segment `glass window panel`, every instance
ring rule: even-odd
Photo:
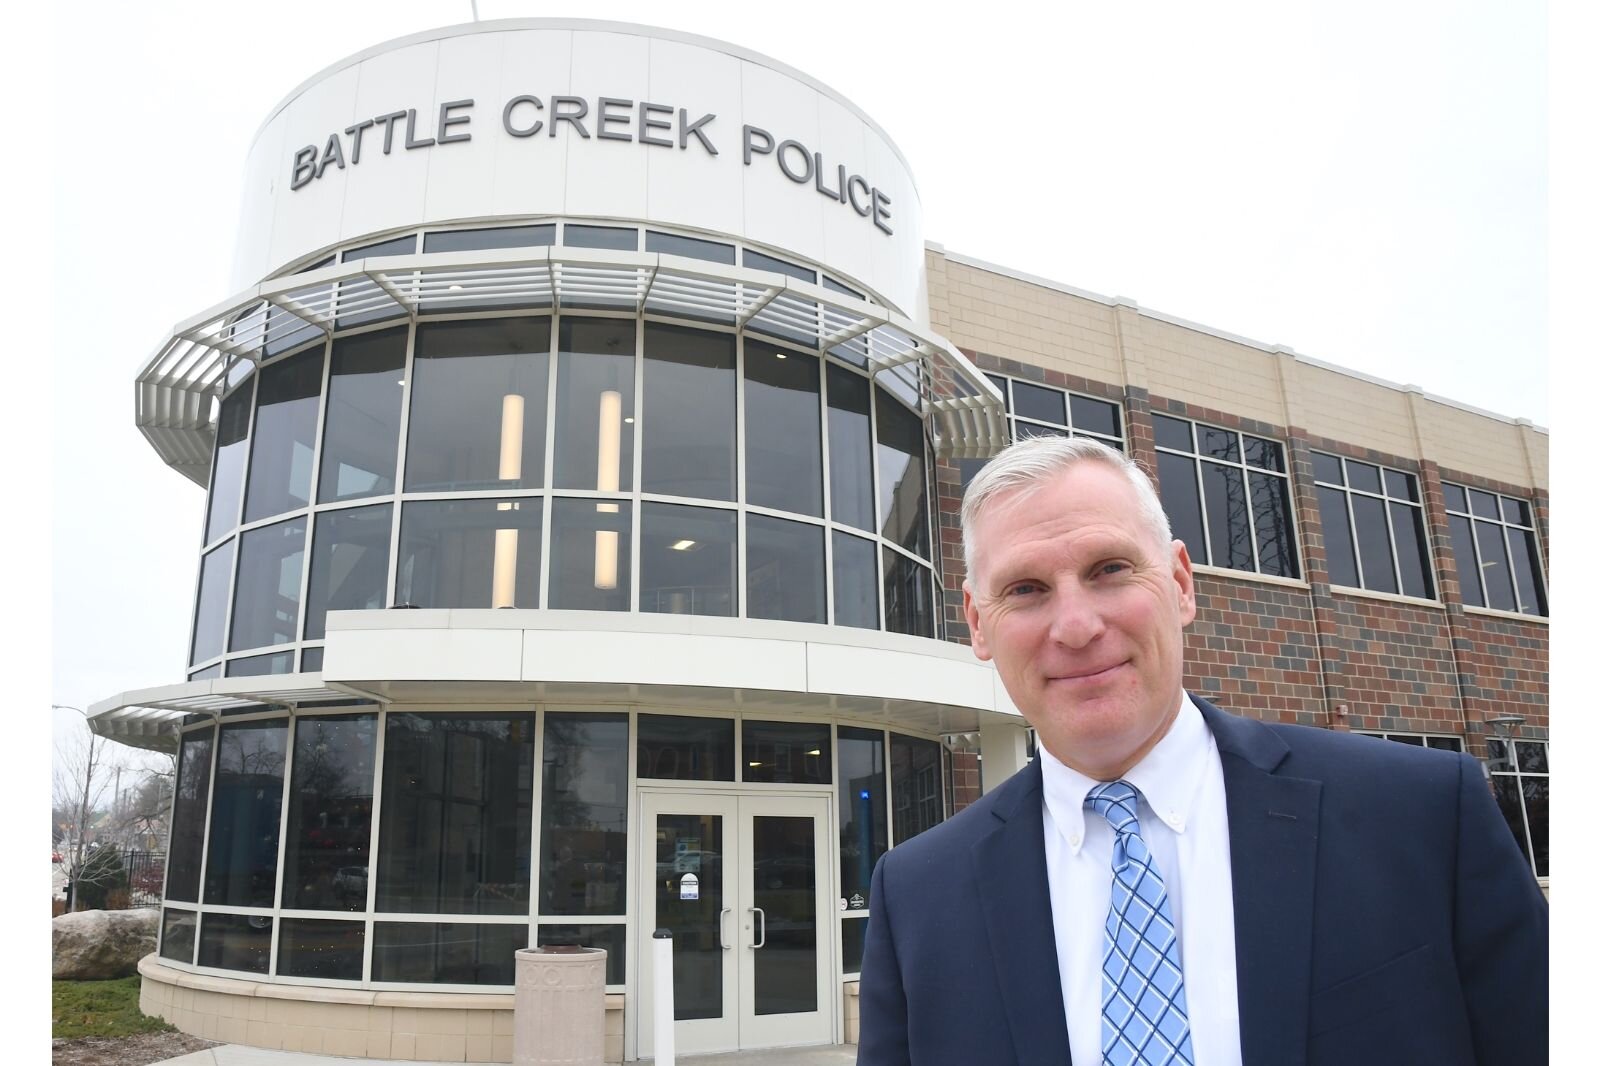
[[[222,663],[215,663],[210,666],[201,670],[192,672],[188,674],[188,680],[193,681],[220,678],[222,675]]]
[[[208,904],[244,907],[270,907],[274,905],[284,770],[287,750],[287,718],[225,725],[220,729],[207,851],[204,902]]]
[[[544,738],[539,913],[546,915],[621,914],[625,912],[629,759],[627,714],[546,713]]]
[[[252,442],[244,521],[251,522],[308,505],[310,497],[324,350],[320,345],[263,368],[258,374],[256,422]]]
[[[868,918],[863,917],[858,919],[845,919],[841,923],[842,959],[842,974],[859,974],[863,954]]]
[[[1012,383],[1014,412],[1018,416],[1061,425],[1067,425],[1066,396],[1061,391],[1017,380]]]
[[[539,603],[539,577],[543,501],[534,497],[509,500],[451,500],[417,501],[403,505],[395,603],[426,608],[538,607]]]
[[[273,921],[271,915],[251,915],[208,913],[203,916],[197,964],[201,966],[267,974],[272,943]]]
[[[1170,453],[1158,452],[1156,457],[1161,501],[1170,523],[1174,537],[1184,543],[1194,564],[1209,564],[1209,556],[1202,518],[1195,460]]]
[[[1391,741],[1412,746],[1416,746],[1421,747],[1426,745],[1423,737],[1414,735],[1398,734],[1390,734],[1386,737]]]
[[[1191,423],[1159,414],[1152,414],[1156,443],[1160,447],[1170,448],[1191,453],[1194,449],[1191,432]]]
[[[1413,475],[1390,469],[1384,468],[1383,473],[1384,484],[1388,495],[1392,498],[1417,502],[1419,498],[1416,480]]]
[[[1251,537],[1251,513],[1242,469],[1205,461],[1200,465],[1204,489],[1211,560],[1213,565],[1246,570],[1253,569]]]
[[[816,516],[822,515],[822,473],[820,431],[820,362],[814,357],[784,350],[749,338],[745,343],[745,413],[746,503]]]
[[[1395,577],[1394,564],[1389,537],[1389,529],[1382,500],[1353,494],[1351,500],[1363,581],[1362,587],[1370,590],[1394,593],[1399,591]]]
[[[1471,506],[1471,511],[1475,516],[1499,519],[1500,515],[1497,496],[1491,493],[1475,489],[1469,489],[1468,493]]]
[[[1247,464],[1253,467],[1280,472],[1284,471],[1283,450],[1279,443],[1261,438],[1245,435],[1243,439],[1245,460]]]
[[[1515,741],[1518,770],[1524,773],[1548,773],[1547,747],[1543,742]]]
[[[399,237],[386,239],[348,249],[343,254],[343,261],[349,263],[367,258],[411,254],[416,250],[416,234],[407,234]]]
[[[1108,435],[1117,437],[1121,437],[1120,410],[1116,404],[1109,402],[1072,394],[1069,398],[1072,424],[1076,430]]]
[[[423,249],[424,253],[545,246],[553,244],[555,225],[543,224],[432,232],[423,235]]]
[[[202,559],[190,659],[191,664],[205,661],[222,653],[230,582],[236,541],[230,540],[206,554]]]
[[[645,251],[676,255],[731,265],[735,264],[735,250],[733,245],[654,231],[646,231]]]
[[[961,491],[963,496],[973,480],[977,475],[988,463],[988,459],[956,459],[959,472]]]
[[[1318,486],[1317,495],[1329,575],[1332,584],[1350,587],[1360,587],[1360,579],[1356,564],[1354,543],[1350,527],[1346,493],[1340,490]]]
[[[280,975],[310,978],[357,981],[361,979],[366,924],[361,921],[341,921],[293,918],[283,918],[281,925],[277,970]]]
[[[830,290],[864,300],[866,298],[862,293],[839,282],[824,274],[822,280],[823,286]]]
[[[322,671],[324,649],[320,647],[303,648],[301,655],[301,672],[318,672]]]
[[[647,492],[719,500],[735,500],[735,336],[647,323],[645,337],[642,457],[642,489]]]
[[[753,721],[746,718],[741,727],[742,761],[741,777],[746,782],[829,785],[833,784],[830,731],[826,724]]]
[[[1505,741],[1491,738],[1487,738],[1485,742],[1489,764],[1492,771],[1507,771],[1515,769],[1511,761],[1510,749]]]
[[[880,531],[884,537],[920,556],[929,557],[927,473],[922,421],[917,414],[892,399],[880,388],[876,392],[877,426],[877,463],[880,480],[879,493]]]
[[[817,282],[817,275],[815,271],[762,253],[746,247],[743,251],[743,265],[748,268],[776,273],[813,283]]]
[[[884,732],[840,725],[838,732],[840,839],[841,892],[849,909],[860,910],[869,906],[871,877],[876,863],[888,848]]]
[[[1434,595],[1430,568],[1427,561],[1427,553],[1422,508],[1391,501],[1388,506],[1393,524],[1394,540],[1402,594],[1431,599]]]
[[[1515,575],[1520,611],[1525,614],[1544,615],[1548,613],[1543,585],[1535,564],[1537,558],[1534,531],[1513,529],[1506,530],[1511,552],[1511,565]]]
[[[455,715],[391,713],[387,716],[377,871],[376,910],[384,912],[481,914],[522,914],[528,912],[532,797],[534,714]]]
[[[1451,546],[1456,562],[1457,575],[1461,588],[1463,603],[1478,606],[1484,606],[1483,591],[1480,578],[1471,520],[1465,516],[1451,515],[1449,519]]]
[[[638,231],[632,228],[611,227],[566,223],[563,233],[563,244],[570,247],[581,247],[632,251],[638,249]]]
[[[1240,459],[1240,451],[1239,434],[1235,432],[1197,424],[1200,453],[1215,458],[1237,463]]]
[[[1382,493],[1382,484],[1380,478],[1380,472],[1378,467],[1352,460],[1346,460],[1346,469],[1350,487],[1367,492]]]
[[[408,330],[403,327],[336,339],[333,343],[318,487],[318,501],[329,502],[392,493],[394,484]]]
[[[763,950],[754,952],[753,1011],[758,1016],[806,1013],[817,1011],[818,919],[816,900],[816,822],[812,817],[757,816],[750,818],[752,865],[753,906],[762,911]]]
[[[1487,606],[1498,610],[1515,611],[1517,607],[1509,567],[1509,559],[1504,540],[1503,527],[1486,521],[1477,520],[1473,523],[1475,527],[1477,546],[1482,558],[1482,571],[1488,599]]]
[[[637,777],[675,780],[734,781],[734,722],[730,719],[640,714],[638,720]]]
[[[227,662],[226,675],[230,677],[261,676],[293,673],[294,653],[290,651],[280,652],[232,659]]]
[[[553,502],[551,528],[549,608],[554,609],[628,611],[630,606],[632,503],[559,498]]]
[[[211,782],[214,726],[182,734],[178,757],[169,846],[166,899],[197,903],[200,878],[206,814]]]
[[[1465,491],[1463,487],[1448,483],[1443,483],[1442,487],[1446,508],[1453,511],[1467,512],[1467,504]]]
[[[1461,738],[1451,737],[1429,736],[1427,746],[1430,748],[1447,750],[1459,753],[1463,750]]]
[[[1012,421],[1013,439],[1017,441],[1039,437],[1065,437],[1071,435],[1066,428],[1049,426],[1018,420]]]
[[[751,513],[746,515],[746,613],[748,617],[822,623],[826,622],[823,528]]]
[[[376,715],[304,716],[297,718],[284,864],[282,906],[288,909],[365,911],[368,893],[370,827],[374,782]]]
[[[375,922],[372,958],[372,981],[381,982],[510,986],[515,984],[515,952],[529,945],[529,927],[524,924],[490,924],[407,922]]]
[[[657,925],[673,931],[672,970],[675,1021],[723,1018],[723,975],[726,956],[721,945],[724,902],[722,865],[724,821],[721,816],[702,814],[662,814],[655,819],[654,887]],[[700,881],[700,890],[692,899],[685,899],[680,887],[684,876],[694,874]]]
[[[628,491],[632,488],[635,343],[635,324],[631,321],[566,317],[561,320],[557,379],[554,482],[557,488],[574,488],[607,492]]]
[[[833,568],[834,624],[869,629],[878,629],[878,584],[876,566],[876,544],[835,530],[833,534]]]
[[[406,488],[412,491],[541,487],[544,482],[545,436],[551,320],[541,317],[419,324],[410,385],[411,411],[407,434]]]
[[[1251,471],[1249,475],[1251,500],[1260,571],[1267,574],[1295,578],[1299,577],[1295,534],[1291,512],[1288,479]]]
[[[931,571],[884,546],[882,550],[884,574],[884,623],[886,631],[926,637],[935,637],[935,623],[931,589]]]
[[[1550,877],[1548,800],[1549,796],[1549,779],[1536,777],[1522,779],[1521,784],[1535,874],[1541,877]]]
[[[1510,774],[1496,774],[1491,778],[1492,786],[1497,804],[1525,858],[1531,859],[1526,825],[1523,819],[1522,794],[1519,785],[1521,778]]]
[[[730,617],[737,614],[735,596],[737,580],[736,512],[649,502],[642,504],[641,538],[640,611]]]
[[[1009,413],[1011,409],[1009,390],[1009,379],[999,375],[983,372],[985,377],[996,387],[1002,399],[1004,409]]]
[[[162,912],[161,944],[160,957],[188,964],[193,962],[197,916],[195,912],[165,908]]]
[[[1531,527],[1533,523],[1530,508],[1527,502],[1506,497],[1502,497],[1505,520],[1524,527]]]
[[[832,519],[868,531],[875,529],[870,414],[870,386],[867,378],[831,364],[827,367],[829,471]]]
[[[889,767],[894,807],[893,817],[894,841],[897,846],[943,821],[942,779],[939,743],[891,733]]]
[[[589,924],[585,925],[538,925],[537,930],[537,946],[560,945],[574,945],[582,947],[604,949],[607,953],[605,982],[608,986],[625,984],[625,956],[626,926],[622,924]]]
[[[303,516],[242,534],[237,580],[235,584],[229,651],[262,647],[296,639],[307,523]]]
[[[1313,451],[1311,455],[1313,463],[1314,476],[1316,481],[1337,485],[1344,485],[1344,478],[1340,459],[1336,456]]]
[[[321,639],[325,634],[326,613],[330,610],[368,610],[382,608],[385,604],[387,587],[392,504],[326,511],[317,515],[313,544],[305,630],[305,639]]]
[[[211,491],[209,496],[205,543],[210,544],[237,525],[248,443],[249,424],[254,389],[253,384],[239,388],[221,402],[218,419]]]

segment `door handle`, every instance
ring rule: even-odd
[[[760,921],[758,940],[751,945],[752,949],[759,949],[765,946],[765,914],[763,909],[758,907],[751,907],[750,910],[755,914],[759,915]]]
[[[719,916],[718,928],[719,936],[719,945],[723,951],[731,950],[732,946],[727,942],[724,934],[726,917],[731,913],[731,908],[725,908],[720,911]]]

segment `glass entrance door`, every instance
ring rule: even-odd
[[[833,1037],[832,946],[824,923],[832,874],[827,862],[827,799],[819,797],[646,793],[642,794],[643,820],[641,871],[653,872],[653,882],[641,892],[638,1042],[640,1056],[652,1058],[655,975],[651,935],[659,927],[672,930],[676,1050],[681,1054],[829,1042]]]

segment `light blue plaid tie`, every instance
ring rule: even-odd
[[[1102,1054],[1104,1066],[1191,1066],[1194,1062],[1183,982],[1180,948],[1164,881],[1140,832],[1137,816],[1138,790],[1121,780],[1098,785],[1087,794],[1084,806],[1106,818],[1116,835],[1112,856],[1113,877],[1110,907],[1107,914],[1102,977]]]

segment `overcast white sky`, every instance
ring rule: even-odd
[[[897,141],[919,182],[927,238],[956,251],[1259,340],[1547,426],[1545,41],[1544,5],[1525,2],[1157,3],[912,4],[699,2],[675,7],[621,0],[575,5],[479,0],[482,18],[579,15],[658,24],[729,40],[806,71],[858,104]],[[171,325],[226,297],[242,171],[250,139],[273,106],[300,82],[345,55],[401,34],[471,19],[470,1],[282,0],[251,6],[213,1],[59,6],[49,100],[56,126],[54,516],[52,701],[82,707],[123,690],[182,680],[204,493],[158,460],[133,426],[133,377]]]

